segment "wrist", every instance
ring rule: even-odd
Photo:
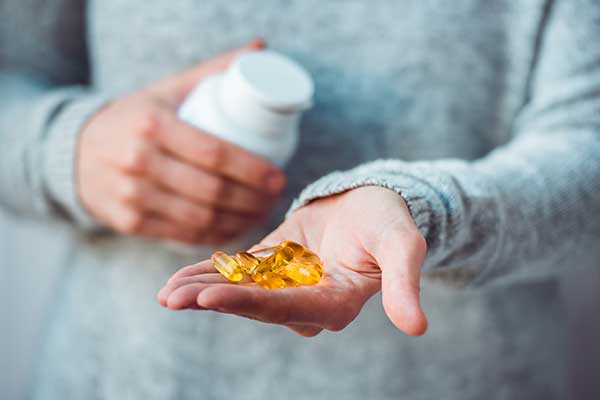
[[[306,187],[294,201],[287,214],[288,218],[296,210],[315,200],[329,197],[355,189],[367,186],[374,186],[391,190],[400,196],[409,214],[423,237],[427,237],[430,230],[430,222],[432,218],[431,198],[435,196],[434,190],[420,179],[409,174],[401,174],[379,169],[375,162],[363,165],[347,171],[332,173],[323,177]]]
[[[101,96],[90,95],[81,90],[73,93],[71,97],[65,99],[56,107],[57,111],[56,116],[50,121],[47,129],[43,163],[44,171],[44,186],[48,195],[54,203],[80,225],[87,228],[99,227],[97,221],[85,210],[77,193],[76,174],[76,167],[79,136],[85,126],[93,115],[106,104],[107,99]]]

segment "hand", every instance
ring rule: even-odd
[[[384,310],[396,327],[410,335],[422,335],[427,327],[427,321],[419,301],[420,270],[426,251],[426,243],[413,221],[404,200],[393,191],[375,186],[354,189],[338,195],[314,201],[296,211],[261,242],[260,246],[272,246],[286,239],[299,242],[319,254],[324,262],[325,275],[317,285],[267,290],[255,284],[230,284],[214,270],[209,261],[186,267],[177,272],[159,293],[158,298],[161,305],[174,309],[192,308],[207,309],[234,314],[266,322],[285,325],[304,336],[314,336],[323,329],[338,331],[347,326],[358,314],[367,300],[382,288]]]
[[[265,46],[261,40],[255,40],[243,48],[220,56],[192,69],[166,79],[145,89],[119,99],[100,110],[89,122],[82,132],[80,139],[77,166],[77,180],[78,192],[84,206],[100,221],[121,233],[168,239],[189,243],[217,244],[231,239],[262,218],[268,213],[285,183],[285,177],[279,169],[266,160],[190,126],[177,118],[177,108],[188,93],[201,79],[224,70],[239,51],[257,50]]]

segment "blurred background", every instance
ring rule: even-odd
[[[57,292],[57,277],[60,276],[59,264],[47,260],[64,260],[65,254],[61,254],[61,248],[57,239],[61,236],[60,227],[44,229],[38,226],[37,229],[26,228],[27,222],[22,219],[18,221],[8,215],[0,208],[0,242],[1,266],[0,273],[2,285],[2,314],[0,336],[1,355],[0,360],[0,386],[2,390],[0,398],[8,400],[24,399],[27,393],[28,379],[32,370],[43,334],[43,327],[46,316],[52,312],[52,302]],[[31,249],[25,254],[17,254],[15,243],[33,239],[32,234],[39,235],[38,239],[48,244],[44,249]],[[15,264],[14,259],[26,261]]]

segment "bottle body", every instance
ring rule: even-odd
[[[237,113],[225,110],[222,105],[230,96],[222,96],[220,92],[224,78],[224,74],[216,74],[205,79],[198,84],[186,99],[178,111],[179,118],[204,131],[223,139],[270,160],[279,166],[283,166],[292,156],[296,149],[299,135],[298,131],[300,115],[296,114],[292,116],[292,120],[287,124],[272,124],[268,122],[277,118],[262,111],[260,107],[247,106],[243,109],[237,108]],[[272,134],[265,134],[260,130],[262,126],[272,126],[274,125],[281,126],[281,130]],[[231,107],[234,111],[237,107]]]
[[[197,128],[214,135],[270,160],[280,166],[284,166],[294,153],[299,139],[299,124],[302,112],[312,105],[313,84],[308,73],[296,63],[281,54],[269,51],[242,54],[223,74],[216,74],[201,81],[188,96],[177,112],[179,117]]]

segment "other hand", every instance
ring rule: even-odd
[[[198,82],[208,76],[223,71],[240,51],[256,50],[265,46],[261,40],[254,40],[241,49],[224,54],[189,70],[163,80],[149,87],[116,100],[97,112],[86,125],[80,136],[77,163],[77,184],[79,196],[85,208],[101,222],[121,233],[149,237],[175,240],[187,243],[218,244],[230,240],[267,215],[286,182],[282,172],[268,161],[189,125],[177,119],[177,108],[185,97]]]

